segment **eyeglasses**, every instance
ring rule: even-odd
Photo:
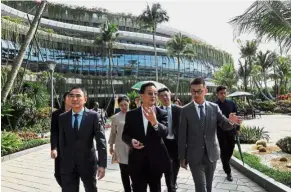
[[[199,91],[193,90],[191,90],[191,93],[195,95],[198,94],[196,95],[201,95],[203,92],[203,90],[197,90]]]
[[[157,96],[158,93],[156,92],[148,92],[147,95],[152,96]]]
[[[70,99],[71,98],[76,98],[74,97],[78,98],[81,98],[83,96],[80,94],[69,94]]]

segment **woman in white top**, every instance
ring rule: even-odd
[[[125,117],[126,113],[129,109],[129,104],[130,102],[128,97],[126,96],[122,96],[118,97],[118,103],[120,110],[121,111],[112,117],[111,130],[109,141],[110,147],[110,154],[113,155],[113,160],[114,162],[118,162],[120,167],[121,177],[124,188],[124,192],[131,192],[131,188],[129,172],[128,167],[128,159],[129,149],[128,145],[123,142],[122,139],[122,134],[125,122]],[[114,143],[115,145],[113,149],[113,147]]]

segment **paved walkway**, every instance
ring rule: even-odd
[[[245,120],[244,119],[243,124],[253,126],[257,126],[266,128],[264,130],[269,132],[270,138],[270,142],[275,142],[284,137],[290,135],[290,133],[291,127],[290,129],[291,121],[291,116],[289,115],[262,115],[260,119],[257,115],[257,118],[255,119]]]
[[[2,163],[1,172],[1,192],[60,192],[61,190],[55,180],[53,174],[53,160],[49,158],[50,151],[49,144],[48,148],[22,156],[18,158],[8,161]],[[213,192],[227,192],[238,191],[253,192],[251,191],[260,192],[264,192],[265,190],[233,168],[233,173],[234,181],[230,182],[226,181],[224,172],[223,172],[221,163],[219,161],[215,174],[213,185]],[[122,192],[122,185],[120,177],[119,168],[116,164],[112,165],[110,162],[110,157],[108,157],[108,167],[106,171],[106,176],[100,181],[98,181],[98,192]],[[195,192],[194,185],[190,171],[188,171],[181,169],[178,178],[178,192]],[[162,179],[163,189],[165,189],[164,178]],[[84,192],[83,186],[81,186],[81,192]]]

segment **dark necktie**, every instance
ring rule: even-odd
[[[204,106],[203,105],[199,105],[200,113],[200,122],[203,129],[205,128],[205,115],[203,110]]]
[[[75,119],[74,122],[74,131],[77,136],[78,130],[78,114],[74,114]]]

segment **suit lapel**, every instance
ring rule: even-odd
[[[206,121],[205,132],[206,132],[209,125],[209,123],[211,119],[212,114],[212,110],[208,102],[206,100],[205,103],[205,111],[206,115],[205,113],[206,117]]]
[[[85,129],[86,126],[85,125],[87,121],[86,120],[88,116],[88,111],[90,111],[86,108],[85,107],[83,114],[80,125],[79,130],[79,131],[83,131],[81,130]]]
[[[142,108],[140,107],[137,109],[139,114],[138,115],[138,119],[139,121],[137,122],[141,122],[141,123],[140,127],[143,129],[140,129],[141,133],[143,136],[144,138],[146,136],[145,131],[143,117]]]
[[[191,104],[192,112],[191,116],[192,118],[194,114],[195,119],[194,123],[195,121],[200,122],[200,120],[198,114],[198,113],[195,106],[195,105],[193,100]]]

